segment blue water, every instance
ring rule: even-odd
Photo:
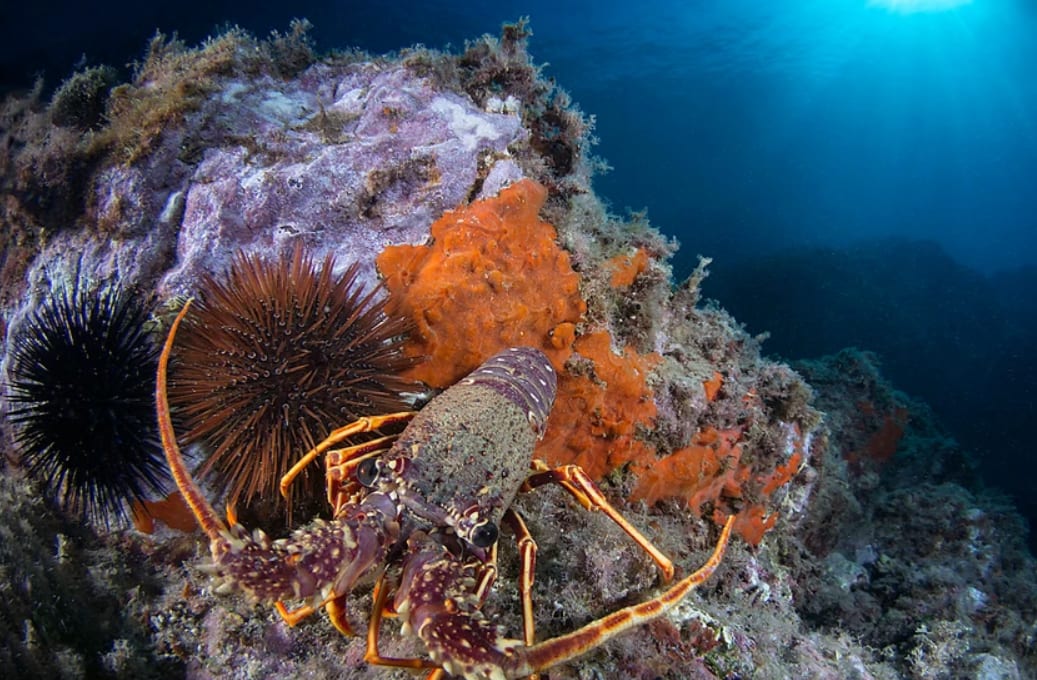
[[[195,44],[221,25],[235,23],[259,35],[286,28],[291,17],[309,17],[319,49],[350,45],[380,52],[419,42],[435,47],[455,46],[525,14],[531,18],[533,55],[597,122],[598,153],[615,168],[594,183],[616,212],[646,209],[651,222],[684,244],[674,264],[679,278],[689,272],[700,253],[716,259],[707,289],[754,331],[773,333],[765,349],[795,358],[854,344],[879,351],[896,383],[928,400],[982,458],[987,478],[1013,493],[1037,518],[1037,486],[1027,425],[1037,420],[1034,349],[1037,343],[1037,5],[1019,0],[977,0],[939,11],[900,12],[862,0],[664,0],[649,2],[507,0],[493,3],[433,2],[292,2],[258,6],[219,0],[202,3],[56,3],[0,8],[0,88],[24,87],[40,69],[53,85],[80,59],[121,66],[137,57],[157,27]]]
[[[937,239],[955,259],[986,272],[1037,261],[1037,213],[1032,180],[1037,176],[1037,5],[1019,0],[977,0],[949,11],[902,14],[868,4],[869,0],[791,0],[775,3],[740,0],[659,1],[642,3],[505,1],[478,10],[463,2],[292,2],[247,9],[227,0],[199,4],[102,2],[39,4],[1,9],[0,83],[27,82],[41,67],[52,82],[67,74],[79,57],[120,66],[137,57],[156,27],[196,43],[221,24],[236,23],[260,35],[286,27],[291,16],[308,16],[320,47],[353,45],[380,52],[419,42],[441,48],[486,32],[497,33],[501,22],[529,14],[534,32],[530,51],[598,122],[599,152],[615,169],[596,183],[617,210],[647,208],[650,219],[683,242],[682,272],[699,252],[716,256],[748,256],[791,245],[843,245],[865,236],[895,234]]]

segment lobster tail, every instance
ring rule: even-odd
[[[514,347],[499,352],[462,380],[460,384],[480,385],[489,388],[520,408],[526,413],[537,437],[542,436],[556,395],[557,387],[556,373],[546,356],[540,351],[531,347]]]

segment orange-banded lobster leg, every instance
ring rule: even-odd
[[[520,558],[519,587],[523,618],[523,640],[525,645],[530,646],[535,643],[535,623],[533,615],[532,594],[532,587],[534,582],[537,546],[521,516],[513,509],[508,509],[504,516],[504,521],[508,524],[515,536]]]
[[[508,524],[515,536],[520,558],[519,585],[523,622],[523,641],[527,648],[535,644],[535,622],[533,610],[532,589],[535,577],[536,556],[538,548],[523,519],[513,508],[509,508],[504,515],[504,520]],[[529,676],[528,680],[537,680],[540,676],[536,674]]]
[[[356,632],[348,621],[345,603],[345,596],[332,595],[315,606],[311,605],[304,605],[292,610],[287,609],[283,602],[279,600],[275,602],[275,609],[282,618],[291,628],[323,608],[331,623],[344,635],[348,637],[356,637]]]
[[[288,488],[296,477],[319,456],[332,447],[355,435],[375,431],[385,427],[408,422],[416,415],[417,411],[404,411],[380,416],[363,417],[349,424],[332,431],[326,438],[303,456],[282,478],[280,482],[280,491],[283,496],[287,496]],[[346,453],[358,448],[362,449],[366,446],[362,444],[355,447],[350,447],[341,450]]]
[[[323,607],[328,618],[338,631],[348,637],[353,637],[357,634],[348,620],[345,603],[346,597],[333,595],[321,602],[317,606],[305,605],[289,611],[282,601],[275,602],[275,608],[285,622],[292,627],[313,614]]]
[[[294,610],[288,610],[282,601],[275,601],[275,608],[282,618],[288,625],[293,627],[303,620],[316,612],[319,608],[309,605],[302,606]]]
[[[367,643],[364,660],[373,665],[412,669],[435,668],[433,675],[439,670],[437,665],[429,660],[414,658],[383,657],[378,650],[378,643],[382,618],[386,611],[388,588],[385,582],[385,573],[383,572],[379,577],[373,592],[372,612],[369,621],[367,637]]]
[[[376,584],[373,596],[373,607],[368,629],[367,644],[364,660],[373,665],[411,669],[415,670],[430,669],[430,672],[426,675],[425,680],[441,680],[447,676],[445,670],[430,660],[418,658],[407,658],[383,657],[378,651],[378,642],[380,634],[381,619],[387,614],[387,590],[383,574]]]
[[[534,459],[531,466],[535,472],[524,483],[521,490],[526,491],[551,483],[559,484],[567,491],[586,509],[592,511],[601,511],[615,523],[649,555],[661,571],[663,584],[672,581],[675,571],[672,561],[657,548],[618,511],[604,496],[600,490],[581,467],[574,465],[566,465],[551,470],[543,460]]]

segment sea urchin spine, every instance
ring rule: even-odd
[[[7,400],[21,462],[33,478],[40,480],[67,510],[108,523],[115,517],[126,517],[127,502],[142,500],[162,487],[165,472],[154,414],[153,394],[158,351],[144,327],[148,312],[130,293],[109,287],[96,294],[86,294],[78,283],[70,290],[62,289],[32,314],[23,330],[14,337]]]
[[[330,254],[319,267],[298,246],[288,261],[266,262],[256,256],[238,255],[223,281],[208,277],[177,341],[168,397],[185,432],[183,442],[202,442],[209,453],[201,471],[224,493],[230,505],[260,497],[279,499],[278,482],[298,457],[335,427],[365,415],[408,409],[400,394],[414,388],[398,374],[412,364],[401,347],[409,323],[387,313],[378,287],[366,292],[358,283],[359,267],[355,264],[336,277],[334,260]]]

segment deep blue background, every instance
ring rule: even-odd
[[[986,477],[1011,493],[1037,517],[1037,464],[1028,425],[1037,421],[1035,351],[1037,340],[1037,4],[1017,0],[976,0],[953,9],[927,12],[892,11],[863,0],[664,0],[650,2],[508,0],[492,3],[433,2],[241,3],[119,3],[92,3],[44,2],[0,9],[0,88],[26,87],[38,71],[55,86],[79,60],[123,66],[139,56],[156,27],[194,44],[221,26],[233,22],[259,35],[286,29],[292,16],[311,19],[318,48],[356,46],[380,53],[415,43],[459,49],[463,42],[526,14],[532,19],[531,53],[597,122],[598,153],[615,168],[595,182],[616,213],[646,208],[652,223],[684,244],[674,264],[679,278],[691,271],[699,252],[716,259],[706,290],[756,332],[772,332],[765,349],[789,357],[811,356],[853,344],[878,351],[897,384],[932,403],[960,438],[981,456]]]

